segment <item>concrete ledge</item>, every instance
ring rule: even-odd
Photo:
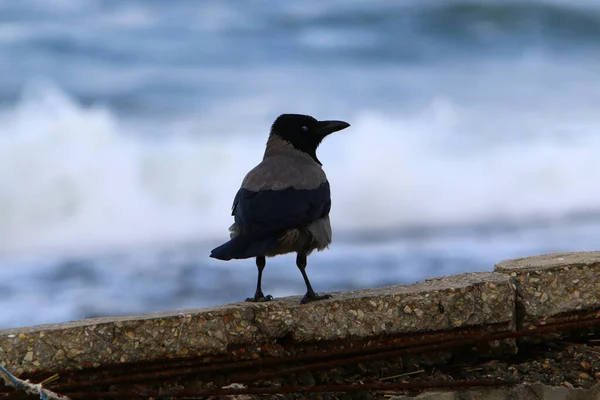
[[[7,368],[17,375],[36,373],[58,369],[66,370],[114,364],[150,361],[177,357],[227,355],[234,346],[250,346],[246,351],[255,359],[266,352],[273,356],[284,351],[277,341],[286,337],[298,343],[352,339],[367,339],[382,335],[394,335],[421,332],[437,332],[477,326],[494,326],[497,331],[514,329],[515,294],[508,276],[496,273],[470,273],[430,280],[418,284],[336,293],[333,299],[300,305],[300,295],[265,303],[240,303],[218,307],[174,313],[161,313],[138,316],[111,318],[98,318],[66,323],[0,331],[0,357]]]
[[[294,365],[299,357],[338,356],[347,350],[357,354],[380,345],[396,348],[413,346],[413,353],[367,367],[351,363],[341,366],[349,375],[337,376],[339,370],[290,375],[266,384],[292,386],[300,380],[313,385],[317,382],[356,382],[364,377],[379,382],[406,375],[408,380],[416,379],[414,367],[421,368],[423,383],[439,380],[440,367],[454,371],[458,365],[477,365],[472,371],[446,372],[444,379],[476,380],[477,370],[482,371],[480,377],[496,376],[511,382],[541,382],[553,385],[564,383],[568,388],[526,384],[508,388],[421,394],[421,399],[530,398],[551,399],[600,398],[592,381],[600,379],[600,365],[595,357],[572,348],[561,353],[546,352],[543,360],[532,359],[523,365],[522,355],[534,348],[535,343],[507,339],[464,347],[438,347],[423,354],[423,343],[451,343],[456,339],[476,337],[483,333],[513,332],[518,329],[530,329],[541,325],[600,317],[600,252],[558,253],[501,262],[495,266],[495,272],[469,273],[426,280],[420,283],[365,290],[333,293],[333,299],[300,305],[300,295],[262,303],[239,303],[210,308],[121,317],[99,318],[0,331],[0,362],[14,374],[37,382],[59,371],[62,381],[55,386],[67,393],[94,386],[102,394],[114,384],[122,388],[124,378],[143,393],[152,393],[220,388],[236,381],[254,382],[257,375],[253,368],[229,373],[221,365],[239,365],[239,361],[260,359],[260,363],[244,363],[261,366],[268,359]],[[555,332],[556,326],[545,328],[554,341],[576,333],[564,327],[583,326],[581,322],[561,325],[565,332]],[[262,376],[282,376],[279,364]],[[389,372],[384,380],[380,367]],[[188,367],[197,372],[181,372]]]
[[[507,274],[514,278],[517,292],[517,304],[519,308],[519,329],[526,329],[549,323],[566,321],[570,319],[571,314],[588,312],[600,317],[600,252],[583,252],[579,253],[557,253],[505,261],[497,264],[494,268],[496,272]]]

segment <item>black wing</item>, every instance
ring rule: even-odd
[[[240,233],[250,234],[260,236],[279,233],[285,230],[305,225],[328,215],[331,207],[330,188],[329,183],[326,181],[318,187],[310,190],[289,188],[282,190],[263,190],[255,192],[242,188],[237,192],[232,209],[232,214],[235,218],[235,222],[239,229]]]

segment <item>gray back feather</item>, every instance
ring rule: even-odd
[[[290,187],[297,189],[314,189],[327,180],[326,174],[318,163],[317,163],[307,154],[294,148],[291,144],[277,137],[272,135],[268,141],[263,161],[249,172],[243,180],[242,187],[251,191],[268,190],[281,190]]]

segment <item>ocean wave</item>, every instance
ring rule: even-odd
[[[581,46],[586,45],[596,47],[599,43],[593,39],[600,34],[600,7],[582,7],[581,3],[509,2],[451,2],[424,11],[420,26],[424,32],[434,33],[440,39],[445,37],[449,40],[461,39],[469,43],[491,44],[500,41],[533,45],[560,45],[563,49],[566,44]]]
[[[330,63],[342,57],[367,63],[385,60],[406,63],[497,55],[502,57],[536,48],[553,52],[582,52],[598,46],[597,38],[600,33],[600,6],[590,1],[537,1],[515,2],[486,1],[356,2],[324,2],[312,1],[301,5],[268,2],[262,7],[241,7],[219,2],[182,3],[175,7],[157,2],[131,1],[109,7],[66,1],[60,7],[46,6],[37,0],[8,4],[4,13],[12,17],[0,28],[0,48],[8,53],[44,59],[59,56],[81,61],[82,55],[99,63],[159,65],[194,65],[201,63],[232,65],[260,63],[270,60],[291,63],[309,59],[314,63]],[[225,46],[236,51],[221,51]]]
[[[82,106],[56,88],[39,85],[28,90],[20,103],[0,114],[2,129],[0,136],[0,251],[6,254],[42,251],[80,252],[169,243],[224,240],[229,225],[231,201],[245,173],[261,159],[269,121],[242,128],[255,134],[222,136],[217,131],[196,135],[176,134],[158,139],[140,132],[100,106]],[[600,174],[600,165],[596,161],[600,140],[595,133],[599,122],[593,114],[585,125],[577,125],[572,114],[557,115],[568,135],[552,134],[556,127],[551,117],[542,125],[539,118],[550,110],[512,115],[513,128],[520,126],[524,134],[529,130],[545,129],[546,135],[518,135],[515,141],[487,134],[484,141],[476,132],[492,116],[479,108],[467,108],[442,98],[415,111],[393,114],[363,110],[348,116],[352,128],[325,140],[319,153],[332,185],[334,228],[340,235],[424,227],[429,229],[510,221],[552,219],[599,211],[600,190],[589,178]]]

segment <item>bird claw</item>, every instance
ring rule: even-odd
[[[260,295],[256,295],[253,297],[249,297],[244,301],[251,302],[265,302],[269,301],[273,299],[273,296],[269,295],[265,296],[261,294]]]
[[[316,293],[311,294],[307,293],[303,298],[301,301],[301,304],[306,304],[310,302],[321,300],[330,299],[332,298],[332,296],[328,294],[323,295],[319,295]]]

